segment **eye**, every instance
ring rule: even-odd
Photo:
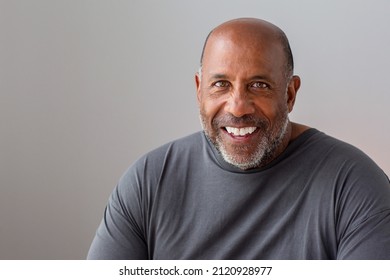
[[[226,81],[218,81],[213,84],[215,87],[221,88],[224,88],[229,86],[229,83]]]
[[[270,87],[265,83],[263,82],[253,82],[250,86],[256,89],[266,89]]]

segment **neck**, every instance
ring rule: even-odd
[[[290,142],[294,140],[298,137],[304,132],[309,129],[310,129],[310,127],[305,125],[291,122],[291,133],[289,141]]]
[[[277,149],[271,154],[270,154],[268,158],[262,162],[260,166],[256,167],[259,168],[264,167],[281,155],[290,143],[305,131],[311,127],[291,122],[288,122],[285,134],[284,135],[283,139],[281,139],[280,143]]]

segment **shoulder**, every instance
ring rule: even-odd
[[[352,174],[361,180],[374,180],[378,179],[388,185],[389,181],[388,178],[384,172],[368,155],[356,147],[348,143],[327,135],[324,133],[314,129],[315,132],[302,144],[302,150],[307,152],[308,158],[322,167],[323,170],[329,170],[329,175],[352,175]]]
[[[352,145],[337,139],[315,129],[310,129],[302,134],[296,141],[291,144],[293,147],[290,158],[290,162],[299,163],[297,168],[302,171],[299,176],[304,176],[310,178],[316,178],[316,182],[321,182],[321,186],[326,189],[330,188],[347,199],[353,198],[381,200],[386,199],[381,203],[390,205],[390,185],[389,180],[384,172],[369,156],[359,149]]]
[[[308,137],[302,142],[301,149],[309,153],[312,153],[315,159],[321,161],[328,161],[339,164],[343,163],[347,163],[355,165],[365,165],[371,166],[374,168],[379,168],[375,162],[365,153],[361,150],[354,146],[348,143],[341,140],[335,138],[315,129],[310,129]]]
[[[328,183],[332,183],[336,187],[335,192],[338,205],[342,208],[349,204],[353,203],[357,211],[364,210],[367,216],[369,213],[373,214],[390,208],[390,183],[388,177],[380,167],[366,154],[354,146],[318,131],[307,141],[306,146],[310,151],[313,166],[317,166],[317,172],[321,173]]]
[[[201,152],[205,147],[205,138],[203,132],[197,132],[190,135],[174,140],[154,149],[137,159],[124,173],[120,179],[119,184],[122,185],[137,185],[141,183],[145,184],[146,183],[152,185],[157,182],[164,168],[168,165],[174,165],[179,166],[181,161],[190,160],[203,152]]]
[[[134,166],[143,166],[147,163],[149,164],[158,165],[164,162],[169,158],[171,159],[175,157],[183,157],[189,154],[200,150],[204,148],[204,136],[202,132],[197,132],[192,134],[175,140],[167,143],[145,154],[137,160],[135,161]]]

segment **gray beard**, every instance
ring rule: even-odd
[[[249,157],[244,160],[240,158],[240,154],[247,153],[248,147],[244,145],[234,148],[234,153],[229,153],[226,148],[219,131],[214,140],[206,128],[205,120],[200,113],[200,116],[202,127],[206,136],[221,155],[225,161],[232,165],[244,170],[255,168],[263,167],[275,158],[275,154],[285,138],[289,122],[288,115],[286,112],[281,118],[277,120],[276,127],[276,131],[274,132],[267,130],[267,126],[263,125],[260,129],[263,129],[263,135],[256,147],[255,152],[250,155]]]

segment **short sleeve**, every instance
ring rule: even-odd
[[[385,211],[375,214],[367,218],[353,229],[344,237],[338,252],[338,259],[363,260],[386,260],[390,259],[390,210],[385,210]]]
[[[388,177],[371,161],[365,161],[363,157],[347,175],[340,197],[338,208],[339,219],[338,230],[339,241],[337,259],[361,260],[390,259],[390,185]]]
[[[122,179],[112,193],[105,209],[103,218],[98,228],[94,239],[92,243],[88,254],[87,259],[148,259],[148,254],[147,247],[142,226],[142,208],[140,200],[140,195],[135,185],[137,180]]]

